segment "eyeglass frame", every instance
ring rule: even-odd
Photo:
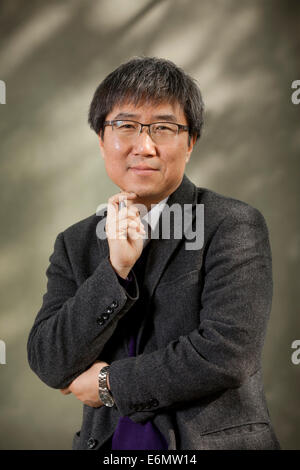
[[[113,120],[105,121],[103,123],[103,128],[107,126],[112,126],[112,130],[113,130],[113,126],[115,122],[123,122],[123,121],[136,123],[140,125],[140,130],[138,134],[138,136],[142,133],[143,129],[143,127],[148,127],[148,132],[147,132],[151,139],[152,139],[152,137],[150,131],[150,126],[154,124],[158,124],[162,123],[167,124],[172,124],[177,126],[177,131],[176,135],[178,135],[180,130],[181,131],[189,131],[189,126],[167,121],[159,121],[147,124],[144,124],[138,121],[126,119],[117,119]]]

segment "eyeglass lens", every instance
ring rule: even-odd
[[[156,142],[163,142],[171,140],[178,134],[178,128],[177,124],[170,123],[164,122],[151,123],[149,127],[149,132],[152,139]],[[135,138],[139,135],[142,130],[142,126],[139,122],[129,121],[113,121],[113,128],[119,137],[123,139],[130,139]]]

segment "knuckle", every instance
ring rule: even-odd
[[[132,219],[129,223],[129,226],[133,228],[138,226],[137,222],[133,220]]]
[[[131,215],[137,217],[141,216],[140,215],[140,213],[138,209],[133,207],[132,205],[128,210],[128,211],[130,214]]]

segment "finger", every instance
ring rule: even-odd
[[[146,235],[139,231],[135,228],[130,227],[128,230],[127,235],[128,233],[128,238],[134,240],[140,239],[144,239],[144,235]]]
[[[120,210],[117,216],[117,217],[119,221],[127,219],[131,220],[140,221],[140,215],[138,211],[133,210],[131,211],[127,210],[127,208],[124,208]]]
[[[137,217],[141,214],[140,213],[137,207],[133,206],[127,205],[128,201],[126,202],[126,206],[125,206],[120,209],[119,202],[123,202],[121,201],[114,201],[112,200],[108,202],[107,209],[107,219],[112,221],[116,221],[118,219],[122,219],[128,217]]]
[[[128,236],[135,239],[138,238],[144,238],[146,234],[145,228],[141,222],[131,221],[130,221],[128,225],[128,230],[127,228]]]
[[[122,216],[116,220],[116,224],[117,228],[124,229],[126,228],[132,223],[139,225],[143,225],[141,221],[137,216],[133,216],[125,217]]]
[[[125,234],[129,228],[145,234],[146,233],[145,230],[143,223],[139,220],[135,220],[127,218],[120,221],[118,221],[118,233],[121,234],[119,233]]]
[[[143,225],[142,222],[134,220],[130,220],[128,223],[128,228],[136,229],[137,231],[145,234],[146,233]]]
[[[128,215],[133,216],[138,216],[139,218],[140,214],[140,211],[138,207],[135,205],[133,204],[128,207]]]
[[[125,201],[126,206],[128,202],[127,199],[130,200],[134,199],[138,196],[135,193],[131,192],[121,192],[117,194],[110,197],[108,201],[108,203],[115,204],[119,205],[120,201]]]
[[[136,205],[132,204],[133,205],[122,207],[118,212],[118,216],[119,218],[123,218],[127,216],[132,217],[140,217],[140,211],[138,207]]]
[[[125,200],[120,200],[119,203],[119,211],[125,207],[126,207],[126,203]]]
[[[112,239],[126,239],[127,235],[128,221],[133,220],[140,223],[140,214],[138,208],[135,206],[127,207],[127,206],[118,211],[118,207],[117,203],[113,202],[108,203],[107,213],[108,213],[106,226],[105,228],[107,236]]]
[[[117,233],[120,232],[120,233],[122,232],[123,233],[127,231],[129,225],[129,221],[130,222],[128,218],[124,218],[126,219],[118,220],[117,223]]]
[[[118,215],[117,213],[118,218],[131,217],[139,217],[140,215],[140,210],[134,204],[130,205],[128,205],[120,206],[123,201],[120,201],[118,208]]]

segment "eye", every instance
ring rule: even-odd
[[[159,123],[161,124],[157,124],[154,128],[154,132],[156,132],[171,133],[176,132],[176,127],[171,124],[165,123]]]
[[[135,129],[136,126],[134,124],[128,123],[118,123],[117,126],[119,129]]]

